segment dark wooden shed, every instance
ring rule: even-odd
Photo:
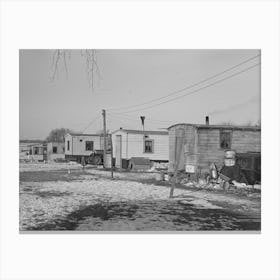
[[[256,170],[260,174],[261,137],[261,128],[258,126],[241,126],[219,125],[207,125],[181,123],[173,125],[168,128],[169,134],[169,171],[173,172],[177,163],[179,170],[184,170],[189,173],[204,173],[209,171],[209,166],[214,162],[219,168],[223,165],[224,153],[225,151],[230,149],[236,151],[238,160],[243,163],[243,168],[245,165],[248,171]],[[183,145],[183,147],[179,147],[179,145]]]

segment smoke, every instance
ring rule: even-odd
[[[207,115],[212,116],[228,112],[246,106],[251,103],[254,103],[259,100],[258,99],[259,97],[257,96],[255,96],[241,103],[235,104],[227,107],[223,109],[215,110],[207,113],[209,114]]]

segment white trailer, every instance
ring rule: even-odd
[[[104,139],[103,134],[77,134],[69,133],[65,135],[65,159],[72,161],[82,162],[81,161],[84,156],[86,163],[101,164],[103,159],[103,155]],[[107,138],[107,151],[111,150],[110,149],[110,142]]]

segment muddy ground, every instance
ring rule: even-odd
[[[80,165],[64,163],[44,164],[36,164],[20,163],[19,212],[20,216],[19,227],[21,231],[43,231],[68,230],[91,231],[248,231],[261,231],[261,201],[259,192],[248,192],[226,191],[179,186],[175,190],[173,199],[169,198],[170,186],[168,182],[155,182],[155,173],[142,173],[116,172],[112,180],[110,172],[88,166],[84,171]]]

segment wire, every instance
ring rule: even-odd
[[[120,107],[116,108],[110,108],[107,110],[119,110],[126,109],[130,108],[137,107],[148,104],[152,102],[161,100],[168,97],[194,87],[209,80],[221,75],[242,65],[260,56],[260,54],[257,55],[246,60],[242,62],[224,70],[224,71],[217,73],[214,75],[208,77],[203,80],[200,81],[185,87],[181,89],[177,90],[159,98],[152,99],[148,101],[142,103],[129,106]]]
[[[147,109],[162,105],[175,100],[191,95],[200,91],[207,88],[224,81],[247,71],[261,64],[262,63],[259,63],[247,68],[246,68],[243,70],[226,77],[210,84],[206,86],[202,87],[190,92],[183,95],[181,95],[163,102],[146,107],[136,110],[124,111],[123,113],[137,112],[138,111],[147,110]]]
[[[86,132],[84,131],[89,128],[92,124],[98,120],[99,116],[99,114],[97,114],[93,120],[86,126],[82,132],[82,133]]]
[[[120,113],[116,113],[108,112],[107,114],[112,117],[124,120],[130,120],[135,122],[139,122],[141,120],[139,119],[138,121],[138,117],[130,115],[129,116],[128,118],[127,116],[129,115],[127,115]],[[159,123],[163,124],[167,123],[171,123],[171,121],[156,120],[154,119],[146,118],[146,120],[152,123]],[[130,118],[129,117],[134,117],[134,119]],[[120,115],[122,116],[119,116]]]

